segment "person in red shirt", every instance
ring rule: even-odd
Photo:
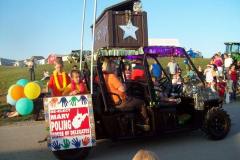
[[[220,98],[223,100],[224,100],[225,92],[226,84],[223,80],[223,77],[219,76],[221,77],[218,77],[218,81],[216,85],[217,86],[217,90]]]
[[[237,72],[235,66],[236,65],[232,65],[230,68],[229,73],[230,78],[233,82],[233,92],[231,96],[231,99],[236,100],[237,85],[238,79]]]
[[[133,67],[131,75],[131,80],[137,81],[138,80],[145,80],[145,76],[143,63],[141,59],[137,59],[139,60],[136,60],[136,65],[137,66]]]
[[[55,64],[55,69],[50,77],[50,79],[48,83],[48,87],[51,91],[51,96],[61,96],[65,89],[71,82],[70,78],[66,72],[64,72],[63,67],[63,62],[61,58],[57,58]]]

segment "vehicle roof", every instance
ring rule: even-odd
[[[226,42],[223,44],[228,45],[235,44],[240,45],[240,42]]]
[[[103,16],[107,11],[120,11],[131,10],[131,11],[133,10],[133,6],[135,1],[140,1],[138,0],[125,0],[121,2],[108,7],[104,9],[104,10],[97,19],[96,22],[97,24],[98,22]]]
[[[149,54],[154,55],[160,57],[173,57],[171,56],[178,57],[186,57],[186,53],[187,54],[184,48],[180,47],[170,46],[146,46],[148,47],[144,47],[144,49],[143,49],[145,54]]]

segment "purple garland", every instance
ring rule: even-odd
[[[173,57],[171,56],[178,57],[185,57],[185,52],[186,52],[184,48],[178,47],[162,46],[149,46],[151,47],[146,47],[142,50],[144,50],[144,53],[152,54],[156,54],[160,57]]]
[[[132,60],[143,59],[143,55],[130,55],[125,57],[127,58],[125,59]]]

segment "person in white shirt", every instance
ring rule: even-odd
[[[206,83],[208,87],[210,87],[213,92],[216,92],[215,85],[216,82],[214,80],[214,76],[216,76],[214,72],[216,72],[214,70],[214,66],[212,65],[207,65],[207,67],[204,71],[204,74],[206,78],[204,79],[206,79]]]
[[[171,57],[171,61],[168,63],[167,68],[168,72],[171,76],[172,79],[173,75],[175,75],[178,71],[178,65],[175,60],[174,57]]]
[[[226,78],[228,75],[227,76],[230,66],[232,65],[233,61],[233,60],[226,52],[224,55],[224,68],[226,76],[225,74]]]
[[[213,82],[214,78],[213,77],[212,71],[213,73],[213,66],[211,65],[207,65],[207,67],[204,71],[204,74],[206,78],[206,81],[208,84]]]

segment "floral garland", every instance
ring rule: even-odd
[[[63,88],[61,88],[58,80],[58,75],[57,71],[55,71],[53,72],[54,80],[55,84],[58,90],[60,91],[64,91],[64,89],[65,89],[67,84],[66,79],[66,73],[65,72],[61,72],[63,73],[61,74],[63,79]]]

